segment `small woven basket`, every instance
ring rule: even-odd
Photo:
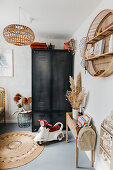
[[[31,122],[31,113],[27,112],[28,113],[19,113],[17,118],[18,120],[18,126],[21,128],[25,128],[30,126]]]

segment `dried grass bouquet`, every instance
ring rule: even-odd
[[[15,101],[19,109],[20,108],[22,107],[22,95],[18,93],[14,96],[14,101]]]
[[[70,75],[69,79],[71,91],[67,91],[66,94],[66,96],[71,105],[72,108],[76,110],[78,110],[79,109],[81,104],[82,104],[85,94],[85,90],[83,88],[82,90],[81,78],[81,74],[80,72],[77,76],[76,84],[75,86],[74,81],[72,77]]]
[[[21,94],[17,93],[14,97],[14,101],[16,102],[18,108],[16,112],[14,114],[17,112],[27,111],[31,110],[31,106],[30,105],[32,102],[32,97],[28,97],[27,99],[27,97],[23,97]]]

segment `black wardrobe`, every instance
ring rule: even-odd
[[[66,91],[69,90],[70,86],[69,81],[69,75],[73,76],[73,56],[66,50],[58,50],[32,49],[32,131],[37,131],[39,127],[38,119],[43,120],[43,119],[48,121],[49,123],[54,124],[59,121],[63,123],[64,124],[64,128],[65,130],[66,120],[66,112],[71,112],[71,108],[69,103],[66,99]]]

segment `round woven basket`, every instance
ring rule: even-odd
[[[101,11],[94,19],[89,28],[86,39],[85,48],[85,63],[86,69],[90,75],[95,76],[102,77],[106,77],[111,75],[112,73],[113,75],[113,51],[111,52],[109,52],[109,44],[110,36],[113,32],[113,10],[108,9],[104,9],[106,10]],[[105,40],[104,51],[102,54],[97,55],[89,59],[87,55],[86,56],[86,51],[88,48],[95,47],[95,43],[103,39]]]

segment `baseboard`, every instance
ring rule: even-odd
[[[6,120],[6,123],[17,123],[17,120]],[[0,123],[4,123],[4,120],[3,120],[1,121],[0,122]]]

